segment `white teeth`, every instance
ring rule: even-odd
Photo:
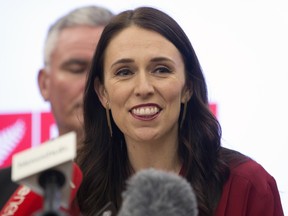
[[[137,108],[132,110],[132,113],[136,115],[143,115],[141,116],[148,115],[153,115],[157,113],[158,111],[159,113],[159,108],[157,107],[147,107],[143,108],[143,107],[141,108]]]

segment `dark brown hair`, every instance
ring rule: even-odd
[[[132,172],[127,155],[125,140],[123,134],[112,120],[113,137],[110,137],[109,130],[105,114],[105,109],[101,104],[94,90],[94,81],[97,77],[103,84],[104,77],[103,64],[105,51],[110,41],[120,32],[131,25],[157,32],[174,44],[181,54],[185,65],[186,75],[186,85],[190,87],[193,94],[187,105],[187,111],[183,125],[179,131],[179,154],[183,162],[185,170],[184,176],[191,184],[196,194],[198,202],[199,215],[212,215],[219,201],[224,183],[228,177],[228,169],[226,165],[219,155],[221,150],[221,128],[216,118],[211,112],[209,108],[206,83],[198,59],[192,46],[188,38],[185,33],[175,20],[165,13],[157,9],[148,7],[141,7],[134,10],[125,11],[114,17],[110,23],[105,27],[97,47],[92,63],[85,90],[84,101],[84,113],[85,141],[83,149],[79,152],[77,160],[84,174],[84,179],[78,194],[78,201],[81,211],[85,214],[90,215],[96,212],[109,201],[112,201],[119,210],[121,203],[121,193],[125,187],[125,182]],[[183,107],[181,107],[180,120],[182,113]]]

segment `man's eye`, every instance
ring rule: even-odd
[[[76,59],[72,59],[72,60],[67,61],[62,64],[61,67],[64,70],[70,73],[75,74],[81,74],[87,72],[89,69],[89,65],[87,61],[80,60]]]
[[[67,67],[67,70],[72,73],[84,73],[87,69],[87,67],[86,66],[78,65],[69,65],[71,66]]]

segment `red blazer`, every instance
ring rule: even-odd
[[[215,216],[284,216],[279,194],[277,187],[276,182],[272,176],[260,165],[253,160],[249,159],[249,160],[235,167],[231,167],[229,180],[225,184],[223,190],[222,195],[217,208]]]
[[[251,159],[246,159],[248,160],[238,165],[230,168],[230,175],[228,181],[224,185],[223,192],[214,216],[284,216],[279,194],[276,183],[273,177],[260,165]],[[71,215],[79,215],[79,209],[77,205],[74,205],[72,211],[74,214]],[[183,173],[183,166],[179,174]]]

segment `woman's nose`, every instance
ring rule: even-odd
[[[136,96],[148,96],[153,94],[154,92],[154,87],[152,83],[151,77],[146,73],[139,73],[138,77],[137,75],[137,80],[135,84],[135,92]]]

